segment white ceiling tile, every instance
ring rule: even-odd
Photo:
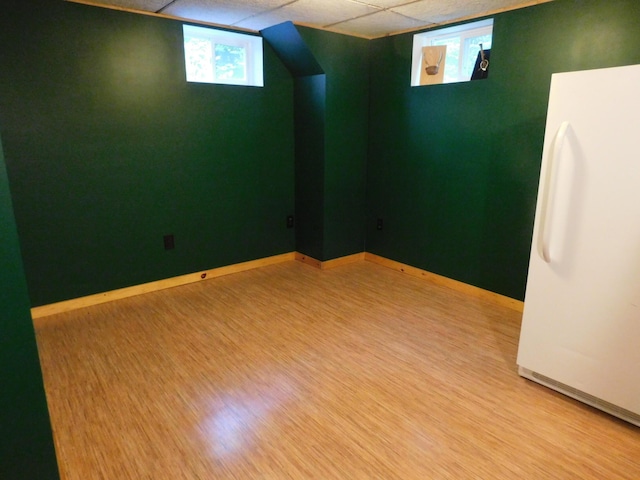
[[[347,0],[299,0],[282,8],[295,16],[299,16],[301,21],[326,25],[369,14],[379,11],[377,8],[357,3]]]
[[[391,31],[395,32],[428,26],[427,22],[414,19],[395,13],[388,11],[381,11],[381,12],[340,23],[332,26],[331,29],[336,31],[358,35],[371,38],[383,36],[387,34]]]
[[[162,13],[178,17],[195,19],[206,22],[228,25],[232,25],[242,20],[257,14],[263,11],[278,8],[292,0],[179,0],[168,6]]]
[[[213,7],[208,8],[201,5],[203,2],[196,0],[187,0],[171,6],[161,12],[172,16],[188,19],[196,19],[202,22],[207,22],[228,25],[232,24],[257,13],[256,11],[249,8],[235,7],[220,3]]]
[[[439,23],[489,14],[496,11],[520,7],[525,0],[174,0],[92,0],[102,5],[151,12],[156,12],[197,22],[203,22],[259,30],[287,21],[349,34],[372,38]],[[543,3],[550,0],[539,0],[535,3]]]
[[[351,0],[357,3],[365,4],[376,7],[384,8],[388,8],[397,6],[409,3],[416,1],[417,0]]]
[[[232,25],[241,28],[254,30],[258,31],[284,22],[290,20],[286,15],[280,14],[278,10],[246,18]]]
[[[171,1],[169,0],[111,0],[103,1],[99,0],[94,3],[101,5],[120,7],[125,9],[138,10],[148,12],[156,12],[161,9]]]
[[[290,3],[295,0],[232,0],[227,2],[233,5],[240,5],[251,6],[257,9],[262,11],[277,8],[283,6]],[[220,0],[208,0],[212,3],[219,3]]]
[[[449,0],[436,2],[432,0],[422,0],[416,2],[392,8],[393,11],[411,17],[434,23],[439,23],[472,16],[476,16],[503,8],[512,7],[523,4],[521,0]]]
[[[247,25],[253,25],[265,23],[271,23],[271,25],[285,21],[289,21],[308,24],[313,24],[322,27],[353,18],[379,11],[379,9],[366,5],[353,2],[349,0],[299,0],[286,4],[281,8],[259,15],[252,19],[240,23],[237,25],[247,28],[255,28]],[[265,22],[268,17],[269,21]]]

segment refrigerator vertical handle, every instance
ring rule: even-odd
[[[541,201],[540,224],[537,237],[537,249],[540,256],[546,263],[551,263],[550,248],[551,228],[549,225],[549,217],[552,210],[552,205],[555,195],[555,177],[557,169],[557,163],[560,157],[569,122],[564,120],[561,124],[556,134],[549,160],[546,166],[544,180],[542,184]]]

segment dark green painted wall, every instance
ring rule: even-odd
[[[365,238],[366,172],[368,130],[369,42],[358,38],[302,27],[296,27],[289,22],[264,30],[263,34],[274,47],[295,78],[295,123],[296,169],[295,185],[296,197],[296,251],[323,261],[363,251]]]
[[[0,21],[0,124],[11,191],[0,159],[2,329],[0,352],[4,393],[0,397],[2,442],[0,478],[58,478],[29,307],[293,250],[295,245],[294,231],[286,229],[285,218],[294,210],[295,196],[315,209],[320,232],[301,232],[321,261],[362,251],[366,232],[368,251],[516,298],[523,297],[528,259],[550,77],[553,72],[640,63],[640,4],[635,0],[561,0],[495,16],[491,77],[484,82],[409,88],[412,33],[371,41],[303,28],[299,31],[326,72],[323,157],[321,178],[308,190],[294,175],[294,81],[270,48],[265,47],[265,89],[186,84],[183,75],[180,22],[49,0],[7,0]],[[11,204],[12,199],[31,299],[27,295]],[[166,253],[161,246],[163,234],[176,234],[176,250]],[[377,216],[385,219],[384,231],[374,230]]]
[[[635,0],[557,0],[553,2],[495,15],[490,77],[484,81],[422,87],[409,87],[413,33],[371,41],[371,109],[369,138],[367,251],[515,298],[523,299],[526,279],[551,73],[640,63],[640,3]],[[375,217],[384,217],[385,230],[376,232]]]
[[[323,190],[324,217],[322,234],[323,240],[322,255],[316,258],[323,261],[364,251],[365,237],[364,219],[366,208],[366,168],[368,149],[369,75],[369,41],[362,39],[298,26],[301,35],[326,74],[326,109]]]
[[[284,218],[294,210],[294,200],[318,204],[318,193],[294,180],[294,81],[270,48],[265,48],[266,85],[264,89],[188,84],[184,81],[180,22],[46,0],[12,1],[1,20],[0,122],[32,306],[293,250],[296,246],[293,230],[286,230]],[[523,298],[549,82],[552,72],[640,62],[637,1],[556,0],[550,3],[496,15],[491,77],[483,82],[409,88],[412,33],[371,41],[300,27],[301,34],[327,75],[320,231],[298,232],[322,261],[363,250],[366,223],[367,250],[517,298]],[[162,235],[175,233],[177,249],[167,253],[162,249]],[[375,231],[375,218],[385,218],[385,230]]]
[[[294,231],[286,228],[286,216],[294,212],[293,80],[271,49],[265,46],[265,88],[194,84],[184,82],[181,22],[58,1],[30,0],[7,6],[0,22],[0,125],[32,305],[39,305],[294,250]],[[176,250],[164,252],[162,236],[171,233],[175,235]]]
[[[55,479],[59,478],[35,337],[30,314],[27,288],[20,253],[1,141],[0,143],[0,239],[0,356],[0,439],[0,478],[8,480],[29,479]]]
[[[295,111],[295,194],[296,198],[295,207],[296,251],[317,259],[323,259],[324,253],[325,198],[324,192],[325,178],[325,136],[326,114],[326,74],[296,77],[294,81],[295,85],[294,105]]]

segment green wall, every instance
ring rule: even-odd
[[[188,84],[184,81],[180,22],[58,1],[11,0],[0,22],[0,126],[32,307],[43,304],[294,250],[296,235],[284,222],[298,204],[309,204],[317,210],[312,227],[297,231],[297,244],[312,245],[310,254],[324,260],[362,251],[366,250],[519,299],[524,292],[550,76],[552,72],[639,63],[639,3],[631,0],[559,0],[495,16],[491,76],[487,81],[413,88],[409,87],[412,33],[372,41],[301,27],[300,33],[327,75],[322,175],[310,189],[295,179],[294,80],[269,46],[265,46],[265,88]],[[162,235],[175,234],[176,250],[163,251]],[[385,230],[375,230],[376,218],[384,218]]]
[[[322,254],[314,257],[323,261],[364,251],[365,240],[366,184],[366,168],[368,149],[369,77],[369,40],[302,27],[298,27],[299,32],[325,73],[326,77],[326,88],[323,175],[322,179],[323,205],[322,231],[318,232],[322,237]],[[313,202],[309,196],[316,193],[297,188],[298,201]],[[302,251],[312,257],[315,253]]]
[[[294,211],[293,81],[270,47],[265,46],[265,88],[186,84],[184,77],[181,22],[58,1],[28,0],[6,6],[0,22],[0,124],[32,307],[39,305],[295,250],[294,231],[286,228],[286,217]],[[175,234],[176,250],[164,251],[164,234]]]
[[[369,41],[358,38],[304,27],[296,27],[290,21],[264,30],[263,35],[272,45],[294,77],[295,145],[296,251],[323,261],[363,251],[365,242],[366,168],[368,144],[369,70]]]
[[[295,127],[295,190],[296,200],[295,205],[296,251],[317,259],[324,259],[325,199],[324,191],[325,179],[325,136],[326,114],[326,74],[317,74],[297,77],[294,81]]]
[[[29,309],[29,302],[9,189],[1,143],[0,144],[0,239],[0,340],[0,378],[2,383],[0,397],[0,477],[7,480],[20,479],[58,479],[58,471],[34,332]]]
[[[7,0],[0,23],[0,129],[5,155],[0,160],[2,323],[0,352],[4,389],[0,399],[2,445],[0,471],[1,478],[58,478],[29,307],[289,251],[297,247],[294,231],[286,228],[285,218],[300,204],[312,211],[316,227],[298,230],[298,242],[306,242],[320,261],[363,251],[368,251],[522,300],[524,294],[550,77],[555,72],[640,63],[640,3],[635,0],[559,0],[495,16],[490,78],[481,82],[409,88],[412,33],[371,41],[300,27],[299,31],[327,75],[322,85],[296,83],[269,46],[265,46],[265,89],[185,83],[183,70],[181,22],[50,0]],[[295,172],[295,95],[324,88],[325,105],[300,104],[324,119],[322,136],[317,130],[310,144],[325,158],[307,165],[314,180],[308,189]],[[176,250],[163,251],[162,235],[175,234]],[[376,218],[384,218],[384,230],[376,231]]]
[[[515,298],[523,299],[526,279],[551,73],[640,63],[640,3],[635,0],[557,0],[553,2],[495,15],[490,77],[484,81],[422,87],[409,87],[413,33],[371,41],[371,102],[368,174],[367,251]],[[384,218],[384,229],[377,232],[375,223],[377,217]]]

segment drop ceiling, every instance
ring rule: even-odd
[[[522,0],[103,0],[70,0],[75,2],[172,17],[202,23],[233,27],[238,29],[256,31],[287,21],[312,27],[365,38],[375,38],[438,25],[546,2],[551,0],[528,1]]]

